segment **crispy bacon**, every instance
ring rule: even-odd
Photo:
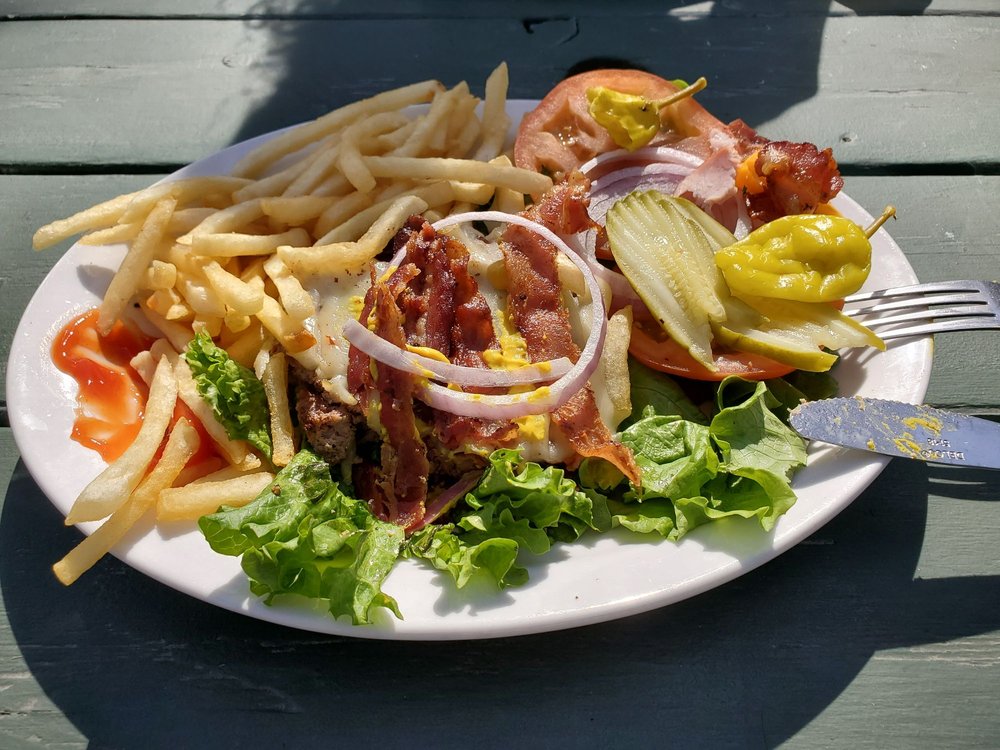
[[[397,236],[397,249],[406,246],[406,262],[426,268],[421,277],[413,280],[402,295],[408,342],[415,346],[426,346],[438,350],[457,365],[486,368],[483,351],[498,348],[490,309],[468,269],[468,251],[461,243],[445,235],[438,234],[420,217],[414,216]],[[466,417],[435,410],[434,417],[436,435],[447,449],[454,450],[471,443],[484,447],[510,446],[517,438],[517,427],[512,421]]]
[[[367,411],[368,396],[374,391],[374,381],[371,373],[369,357],[352,345],[349,350],[347,374],[348,390],[358,399],[360,410]],[[411,262],[403,265],[388,278],[387,284],[394,297],[398,297],[409,282],[420,274],[419,268]],[[358,321],[367,322],[374,308],[376,291],[378,286],[374,267],[370,271],[371,285],[366,294]]]
[[[814,144],[783,141],[770,141],[762,137],[740,119],[727,126],[738,143],[738,148],[744,158],[758,152],[754,167],[757,174],[765,180],[764,192],[745,195],[749,212],[756,226],[786,215],[812,213],[820,205],[833,199],[843,187],[843,180],[830,148],[819,150]]]
[[[462,244],[445,235],[439,235],[420,217],[415,215],[395,237],[394,250],[406,249],[402,264],[387,280],[379,281],[372,271],[372,286],[367,292],[359,320],[375,326],[376,333],[400,347],[411,346],[432,347],[457,364],[486,368],[483,350],[498,347],[490,310],[468,268],[468,252]],[[468,418],[434,410],[413,401],[416,377],[383,365],[372,369],[369,357],[353,346],[349,352],[348,385],[366,414],[378,404],[378,416],[385,434],[379,466],[363,465],[354,473],[358,489],[379,517],[415,529],[423,518],[430,471],[429,452],[433,453],[438,472],[450,476],[449,466],[439,458],[469,443],[487,447],[509,446],[517,439],[517,426],[511,421]],[[424,419],[435,422],[435,430],[426,443],[418,434],[415,407]],[[468,463],[454,462],[463,471],[469,471]]]
[[[556,249],[536,234],[518,225],[508,225],[501,242],[507,270],[511,319],[525,340],[528,357],[535,362],[565,356],[576,362],[581,352],[572,338],[568,313],[562,299],[556,264]],[[551,415],[552,422],[561,430],[577,453],[583,456],[598,456],[614,464],[636,485],[640,481],[639,470],[630,449],[615,441],[599,415],[593,391],[588,384]],[[589,180],[575,172],[525,212],[527,217],[563,234],[578,232],[592,222],[586,210]]]
[[[377,367],[374,379],[380,402],[379,418],[385,433],[381,454],[381,475],[374,485],[376,498],[381,500],[387,520],[407,528],[415,527],[424,517],[429,471],[426,447],[419,434],[413,409],[414,375],[388,367]],[[375,333],[398,346],[404,346],[403,318],[388,284],[376,284],[374,306]]]

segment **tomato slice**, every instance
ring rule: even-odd
[[[783,376],[795,370],[794,367],[757,355],[744,352],[713,350],[716,371],[711,371],[692,357],[685,349],[665,335],[653,334],[637,323],[632,329],[629,353],[644,365],[669,374],[694,380],[719,381],[730,375],[736,375],[749,380],[763,380]]]
[[[596,155],[618,149],[608,132],[590,116],[586,92],[590,88],[599,86],[652,99],[664,98],[679,90],[673,83],[651,73],[629,69],[602,69],[579,74],[563,80],[548,93],[535,109],[523,118],[514,147],[515,164],[519,167],[550,174],[557,180]],[[725,126],[690,97],[676,105],[678,116],[652,141],[651,145],[677,141],[690,136],[706,136],[714,131]]]

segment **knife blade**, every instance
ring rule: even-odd
[[[925,406],[857,396],[804,402],[789,413],[790,425],[801,435],[807,438],[881,454],[930,462],[1000,469],[1000,425],[987,420]]]

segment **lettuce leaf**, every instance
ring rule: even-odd
[[[548,551],[554,541],[574,541],[588,530],[604,530],[611,527],[611,519],[605,496],[593,490],[582,489],[559,468],[522,461],[518,451],[501,449],[490,454],[488,467],[479,483],[464,498],[465,509],[452,524],[423,529],[412,537],[407,546],[406,555],[426,560],[436,568],[450,573],[459,587],[464,587],[476,573],[485,573],[501,588],[524,583],[527,579],[527,571],[516,563],[516,559],[521,549],[540,555]]]
[[[750,384],[732,377],[721,383],[716,397],[719,410],[707,426],[672,415],[656,415],[654,405],[647,405],[643,416],[619,435],[621,441],[632,449],[644,477],[641,488],[631,487],[620,499],[609,502],[613,525],[644,533],[656,533],[676,541],[698,525],[729,516],[757,518],[765,530],[770,530],[776,521],[796,500],[789,483],[794,470],[806,463],[805,442],[772,411],[780,405],[764,383]]]
[[[270,459],[272,452],[269,411],[263,385],[253,372],[232,359],[225,350],[215,345],[210,336],[202,330],[190,342],[185,352],[185,358],[190,366],[195,383],[202,398],[211,405],[214,413],[230,438],[248,441]]]
[[[270,604],[277,595],[297,594],[326,601],[333,616],[348,615],[356,625],[371,622],[372,608],[385,607],[401,618],[396,602],[380,588],[399,556],[404,540],[403,528],[375,519],[364,502],[346,495],[331,478],[329,465],[311,451],[302,450],[277,475],[273,483],[248,505],[238,508],[221,507],[218,512],[200,518],[199,526],[213,550],[225,555],[242,556],[241,565],[250,579],[250,590]]]

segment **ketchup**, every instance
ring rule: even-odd
[[[98,452],[107,463],[120,456],[132,442],[140,428],[148,389],[129,363],[136,354],[149,348],[153,341],[134,328],[117,321],[107,336],[97,332],[98,311],[94,309],[74,318],[57,334],[51,350],[52,359],[57,368],[74,378],[79,387],[77,415],[71,435],[72,440]]]
[[[106,335],[97,331],[98,310],[94,309],[75,317],[60,330],[52,344],[51,353],[53,362],[59,370],[71,376],[78,384],[77,409],[71,438],[83,446],[96,451],[107,463],[115,460],[130,446],[141,426],[148,392],[148,387],[129,363],[134,356],[149,349],[154,340],[134,327],[118,321]],[[172,424],[182,417],[187,418],[198,431],[201,446],[187,464],[189,480],[222,466],[215,443],[205,430],[201,422],[179,398],[174,409]]]

